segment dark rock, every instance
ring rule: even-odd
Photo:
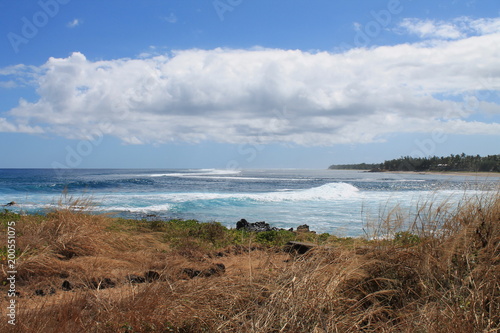
[[[160,274],[158,272],[154,271],[149,271],[144,274],[144,276],[146,281],[149,282],[149,283],[160,279]]]
[[[129,276],[128,274],[126,278],[128,282],[133,283],[143,283],[147,280],[144,277],[133,274],[130,274]]]
[[[62,283],[62,289],[65,291],[69,291],[73,289],[73,288],[70,282],[66,280]]]
[[[218,271],[225,272],[225,265],[221,263],[218,263],[214,265],[220,270]]]
[[[102,279],[92,279],[90,282],[90,286],[94,288],[95,289],[104,289],[111,288],[115,287],[116,284],[109,278],[104,278]]]
[[[35,295],[40,296],[46,296],[47,294],[51,295],[56,293],[55,289],[52,286],[52,288],[44,290],[45,289],[41,289],[35,290]]]
[[[75,251],[68,249],[64,249],[60,251],[59,250],[58,257],[61,260],[69,260],[78,255],[77,254]]]
[[[225,273],[225,265],[221,263],[218,263],[213,265],[207,269],[203,270],[199,270],[190,268],[184,268],[182,272],[190,278],[201,277],[209,277],[215,275],[220,275],[224,273]]]
[[[15,206],[17,203],[13,201],[10,202],[4,205],[6,207]]]
[[[194,269],[188,268],[184,268],[182,272],[190,278],[193,278],[201,275],[202,273],[202,271]]]
[[[290,241],[285,245],[284,250],[286,252],[294,253],[299,254],[304,254],[311,249],[317,246],[316,244],[311,243],[294,241]]]
[[[100,283],[100,289],[110,288],[114,288],[116,285],[116,283],[109,278],[104,278]]]
[[[242,219],[236,223],[236,229],[239,230],[243,229],[247,231],[256,232],[260,232],[276,230],[281,230],[278,228],[272,227],[267,223],[264,221],[250,223],[244,219]]]
[[[252,224],[251,225],[252,231],[260,232],[265,231],[277,230],[278,229],[273,228],[267,223],[264,221],[260,221],[262,222],[256,222]]]
[[[203,271],[202,270],[202,275],[206,277],[208,277],[214,275],[219,275],[225,273],[225,265],[221,263],[217,263],[208,269]]]
[[[309,226],[306,224],[302,225],[301,225],[297,227],[297,232],[310,232]]]
[[[249,222],[244,219],[242,219],[236,223],[236,229],[239,230],[243,229],[247,229],[250,224]]]

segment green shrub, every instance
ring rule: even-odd
[[[395,234],[394,238],[394,242],[396,245],[405,246],[411,246],[416,245],[420,243],[420,237],[407,231],[403,231]]]
[[[318,240],[320,243],[324,243],[325,242],[330,238],[330,234],[326,233],[323,233],[318,236]]]
[[[258,232],[255,237],[255,241],[263,245],[276,246],[280,246],[284,245],[289,241],[295,240],[296,236],[294,233],[287,230],[271,230],[273,231]]]
[[[207,222],[201,223],[195,220],[172,220],[167,222],[163,222],[163,226],[161,227],[161,231],[164,232],[164,240],[173,244],[185,244],[187,239],[191,242],[195,242],[199,245],[208,248],[216,248],[223,247],[231,243],[234,238],[231,234],[228,229],[218,222]]]
[[[21,219],[21,215],[12,212],[4,208],[2,212],[0,212],[0,222],[5,226],[7,226],[7,223],[11,221],[18,221]]]

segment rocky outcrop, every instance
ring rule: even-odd
[[[309,226],[306,224],[302,225],[301,225],[297,227],[297,232],[310,232]]]
[[[275,230],[279,230],[278,228],[272,227],[267,223],[264,221],[257,222],[251,223],[244,219],[242,219],[236,223],[236,229],[239,230],[243,229],[247,231],[257,232],[261,232]]]
[[[236,223],[236,229],[239,230],[244,230],[252,232],[259,232],[272,231],[287,230],[287,229],[278,228],[276,227],[272,227],[267,223],[264,221],[257,222],[251,223],[246,220],[246,219],[242,219]],[[289,231],[293,231],[293,228],[289,229],[288,230]]]

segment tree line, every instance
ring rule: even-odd
[[[420,158],[420,157],[403,156],[397,159],[387,160],[382,163],[368,163],[354,164],[332,165],[328,169],[349,169],[360,170],[383,171],[455,171],[478,172],[500,172],[500,155],[489,155],[484,157],[477,155],[467,155],[463,153],[459,155],[452,154],[444,157],[433,156]]]

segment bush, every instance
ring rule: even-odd
[[[213,222],[201,223],[195,220],[173,220],[163,223],[163,226],[160,230],[165,233],[163,237],[165,242],[170,242],[174,247],[181,244],[184,247],[190,243],[194,243],[203,248],[212,249],[226,246],[231,243],[234,238],[227,228],[218,222]]]
[[[5,226],[7,226],[7,223],[11,221],[19,221],[21,217],[20,215],[12,212],[4,208],[2,212],[0,212],[0,222]]]
[[[297,237],[293,232],[286,230],[270,230],[272,231],[258,232],[255,237],[255,241],[263,245],[274,246],[283,246],[288,242],[293,240]]]

